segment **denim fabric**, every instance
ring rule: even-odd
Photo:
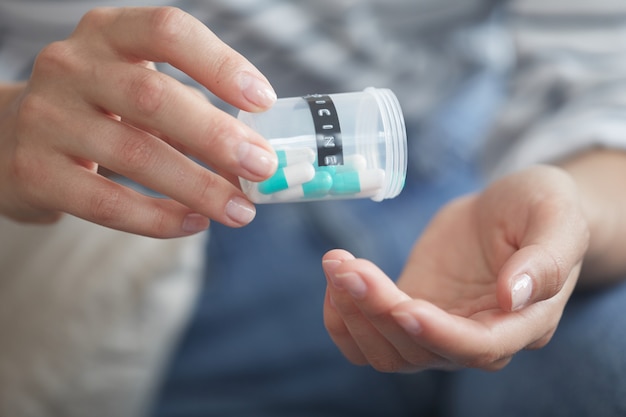
[[[556,333],[550,343],[541,350],[520,352],[505,369],[495,374],[473,370],[455,374],[447,393],[447,416],[454,417],[516,417],[539,416],[562,417],[613,417],[626,416],[626,328],[624,321],[624,307],[626,303],[626,283],[599,291],[575,294],[568,304]]]
[[[443,411],[454,417],[476,416],[579,415],[575,412],[619,397],[624,404],[624,331],[617,320],[626,290],[613,294],[595,294],[571,303],[553,343],[542,351],[521,353],[505,371],[493,374],[471,371],[452,373],[425,372],[412,375],[378,373],[370,368],[351,365],[341,355],[323,328],[322,307],[325,285],[320,258],[329,249],[341,246],[375,262],[392,277],[397,277],[415,239],[440,206],[456,196],[479,188],[483,183],[473,164],[481,137],[500,98],[500,75],[485,72],[467,81],[455,97],[444,105],[429,124],[410,129],[410,168],[405,190],[395,199],[377,203],[362,200],[258,206],[257,218],[247,227],[235,230],[214,223],[208,248],[205,283],[195,313],[171,362],[152,414],[159,417],[228,416],[397,416],[440,415]],[[586,393],[592,386],[602,387],[588,403]],[[609,370],[612,365],[620,366],[607,378],[596,370]],[[620,395],[609,389],[612,383],[619,383]],[[612,356],[602,356],[608,342]],[[568,397],[570,408],[561,408]],[[624,415],[615,413],[593,415]]]

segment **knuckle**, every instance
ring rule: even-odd
[[[175,48],[179,43],[191,26],[193,22],[191,16],[177,7],[166,6],[164,7],[159,7],[153,10],[150,22],[152,32],[158,42],[165,48]]]
[[[203,137],[207,139],[203,142],[204,149],[202,150],[208,152],[231,138],[238,138],[242,136],[241,133],[236,130],[235,123],[227,117],[217,117],[212,119],[205,129]]]
[[[211,173],[207,171],[202,171],[197,178],[196,183],[197,183],[196,204],[200,207],[207,207],[209,202],[215,201],[215,198],[219,184],[218,176]]]
[[[155,158],[155,150],[151,138],[141,135],[129,137],[122,141],[116,153],[117,157],[119,157],[120,163],[124,166],[126,170],[133,172],[141,172],[146,170],[153,165]]]
[[[565,261],[562,257],[554,255],[553,253],[548,253],[547,255],[551,261],[552,269],[549,274],[555,278],[546,280],[549,284],[547,289],[551,295],[555,294],[560,290],[564,284],[568,275],[569,274],[565,273],[567,267]]]
[[[156,209],[152,211],[151,216],[149,229],[154,236],[166,236],[170,229],[169,224],[170,226],[169,218],[168,214],[163,210]]]
[[[89,198],[86,209],[87,211],[87,216],[93,219],[98,223],[109,225],[117,223],[118,219],[118,213],[123,212],[123,197],[121,191],[112,189],[108,190],[102,190],[101,192],[95,193]]]
[[[161,73],[154,71],[145,71],[142,75],[138,76],[131,81],[129,91],[129,95],[133,101],[134,109],[146,117],[153,117],[162,107],[166,101],[167,85],[165,78]]]
[[[89,30],[93,30],[93,28],[100,28],[116,13],[115,9],[106,7],[96,7],[91,9],[85,13],[79,22],[77,26],[77,30],[81,30],[84,28]]]
[[[76,74],[79,67],[80,62],[70,42],[66,41],[57,41],[49,44],[40,51],[35,60],[33,67],[33,78],[36,78],[38,74],[42,74],[47,78],[55,74]]]
[[[219,208],[221,204],[225,204],[224,197],[224,186],[227,181],[221,182],[223,178],[207,169],[201,168],[197,170],[189,170],[180,168],[170,173],[173,184],[175,189],[180,191],[184,190],[184,195],[180,194],[176,199],[181,203],[188,207],[203,213],[219,213]]]
[[[540,253],[544,266],[538,275],[536,280],[534,280],[534,284],[537,285],[537,289],[532,291],[541,299],[549,299],[561,291],[567,280],[571,271],[568,266],[564,258],[544,248],[542,248]]]
[[[247,127],[241,125],[229,115],[221,115],[213,118],[204,126],[199,129],[202,140],[196,142],[195,148],[199,155],[204,155],[203,160],[215,167],[226,169],[233,172],[240,168],[240,162],[237,156],[237,145],[245,141],[250,142],[252,137]]]
[[[212,59],[212,69],[213,75],[218,83],[222,82],[223,80],[231,78],[241,64],[240,60],[238,56],[232,53],[215,53]]]
[[[50,148],[53,140],[59,143],[60,139],[59,135],[55,136],[49,132],[56,130],[64,130],[64,135],[71,135],[72,133],[74,117],[68,109],[58,105],[59,99],[49,92],[41,89],[34,88],[25,92],[20,98],[15,109],[14,124],[15,122],[15,138],[18,148],[22,146],[27,146],[31,147],[36,146]]]

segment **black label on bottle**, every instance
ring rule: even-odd
[[[343,150],[341,132],[339,121],[336,109],[330,96],[326,95],[313,94],[303,97],[307,102],[309,106],[315,126],[318,157],[318,166],[326,166],[343,165]]]

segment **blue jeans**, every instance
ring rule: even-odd
[[[454,197],[481,187],[483,182],[474,167],[475,138],[480,137],[499,96],[499,78],[488,73],[470,80],[453,100],[445,104],[429,125],[410,130],[411,161],[423,159],[437,163],[411,166],[405,189],[399,197],[380,203],[362,200],[258,206],[257,218],[243,229],[229,229],[213,223],[207,253],[206,280],[194,315],[173,358],[151,415],[162,417],[226,416],[437,416],[532,416],[583,415],[574,413],[558,414],[570,404],[578,410],[601,410],[605,399],[611,407],[626,398],[626,338],[618,308],[626,304],[626,287],[610,293],[590,294],[575,300],[564,315],[562,327],[546,350],[521,353],[504,371],[493,374],[474,371],[448,373],[431,371],[409,375],[379,373],[368,367],[357,367],[347,362],[329,338],[323,326],[322,311],[325,283],[320,260],[324,252],[338,246],[375,262],[391,277],[398,276],[415,239],[440,206]],[[591,413],[586,415],[619,415],[614,413]]]
[[[555,335],[550,343],[541,350],[520,352],[504,370],[494,373],[475,371],[460,372],[450,378],[447,394],[448,416],[461,417],[479,416],[484,417],[507,416],[513,417],[538,416],[562,417],[581,416],[626,416],[626,329],[624,317],[624,307],[626,303],[626,283],[599,291],[576,294],[571,298]]]

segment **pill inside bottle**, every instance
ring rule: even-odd
[[[259,113],[239,112],[238,118],[266,138],[274,149],[278,158],[278,168],[273,176],[263,182],[253,182],[240,178],[241,189],[255,203],[277,203],[340,199],[368,198],[379,201],[396,197],[404,186],[407,164],[407,144],[405,123],[399,103],[393,92],[387,89],[369,87],[360,92],[332,94],[314,94],[301,97],[280,98],[269,111]]]

